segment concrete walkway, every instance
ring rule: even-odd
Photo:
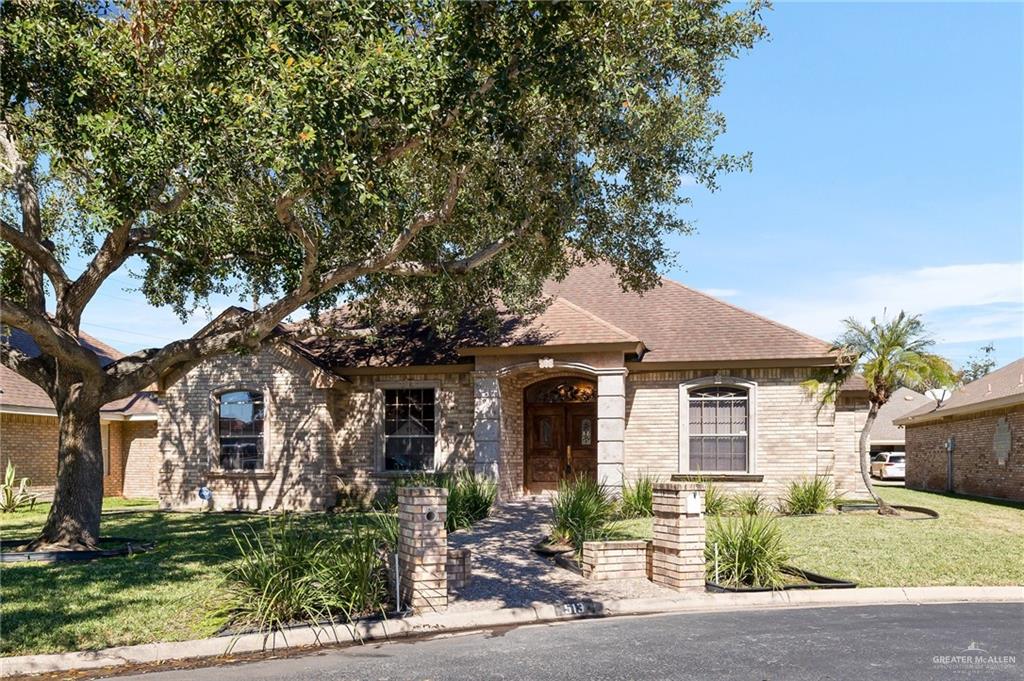
[[[669,597],[677,593],[643,579],[596,582],[586,580],[572,572],[557,566],[552,559],[540,556],[531,550],[532,545],[547,536],[551,515],[551,505],[548,497],[534,497],[504,504],[495,509],[491,517],[477,524],[470,530],[449,534],[449,547],[472,549],[472,577],[469,583],[449,605],[448,612],[462,612],[508,608],[528,607],[538,603],[560,604],[627,599]]]

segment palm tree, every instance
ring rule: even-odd
[[[805,385],[809,390],[818,395],[822,405],[835,402],[841,388],[853,375],[860,374],[866,383],[869,396],[869,410],[859,443],[860,470],[865,486],[878,505],[880,514],[897,514],[876,492],[871,481],[869,463],[869,435],[879,410],[899,387],[921,390],[951,384],[955,374],[949,362],[944,358],[927,350],[935,343],[927,334],[919,315],[908,315],[902,310],[895,319],[879,321],[873,316],[867,326],[853,318],[842,320],[845,330],[834,343],[832,350],[837,353],[839,360],[837,367],[825,376],[807,381]]]

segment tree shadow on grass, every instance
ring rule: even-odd
[[[142,512],[104,517],[104,534],[157,541],[156,547],[150,552],[78,563],[4,565],[0,579],[0,614],[3,620],[2,655],[99,648],[126,644],[210,635],[224,623],[222,576],[239,554],[232,531],[265,530],[268,518],[246,514]],[[317,514],[303,517],[309,522],[344,523],[356,518]]]

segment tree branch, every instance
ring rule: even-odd
[[[95,353],[82,346],[77,337],[51,321],[45,313],[36,313],[7,299],[0,299],[0,322],[22,330],[29,334],[44,353],[66,362],[71,366],[87,374],[97,375],[101,369],[99,361]]]
[[[7,343],[0,343],[0,364],[33,382],[50,395],[53,389],[53,376],[49,368],[41,358],[37,357],[33,358],[16,348],[11,346]]]
[[[22,218],[22,228],[20,232],[26,239],[36,243],[42,250],[42,225],[38,192],[33,179],[33,168],[23,160],[17,148],[13,134],[7,122],[0,122],[0,146],[4,151],[5,167],[11,175],[11,180],[18,196]],[[28,308],[38,312],[45,312],[45,292],[43,284],[43,265],[33,257],[29,251],[22,251],[31,257],[26,263],[22,275],[23,288]],[[5,228],[4,236],[7,240],[8,234]],[[60,280],[53,282],[56,288]]]
[[[42,267],[54,288],[58,298],[62,295],[71,282],[62,266],[53,254],[43,243],[19,230],[7,221],[0,218],[0,233],[3,239],[36,263]]]
[[[520,225],[517,229],[477,250],[472,254],[466,257],[443,262],[429,263],[414,261],[401,261],[393,263],[382,271],[400,276],[421,277],[441,274],[456,275],[464,275],[486,264],[507,249],[529,229],[532,219],[528,217]]]

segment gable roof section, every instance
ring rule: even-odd
[[[946,416],[961,415],[1019,405],[1024,405],[1024,357],[955,390],[950,398],[937,407],[933,403],[904,416],[896,421],[897,425],[907,426],[936,420]]]
[[[888,402],[880,408],[870,434],[871,444],[902,444],[905,440],[905,433],[903,428],[895,424],[895,420],[926,406],[933,406],[934,402],[922,394],[905,387],[901,387],[893,393]]]
[[[54,405],[45,391],[35,384],[14,371],[4,366],[0,366],[0,411],[18,408],[32,410],[41,413],[55,413]],[[114,401],[103,406],[101,413],[109,415],[136,416],[148,416],[155,415],[157,411],[157,404],[152,394],[147,392],[141,392],[134,395]],[[120,351],[84,333],[80,333],[79,338],[83,345],[95,352],[104,366],[124,356]],[[41,350],[30,335],[19,329],[10,327],[11,332],[6,341],[13,347],[32,357],[40,355]]]
[[[550,281],[545,287],[545,293],[563,298],[640,339],[648,349],[643,362],[704,362],[753,360],[806,359],[829,364],[833,359],[828,343],[665,278],[661,278],[661,285],[643,294],[622,291],[613,268],[609,263],[576,268],[561,282]]]

